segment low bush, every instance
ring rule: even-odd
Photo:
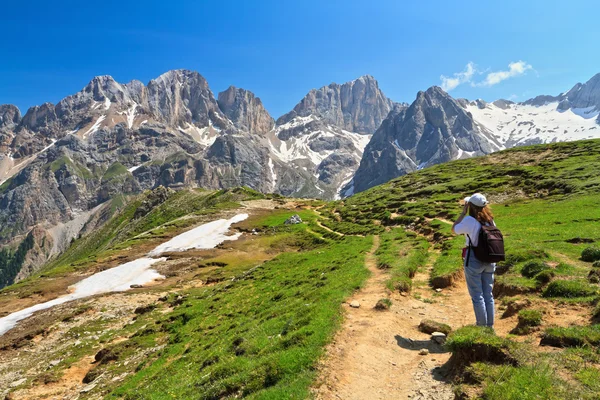
[[[581,255],[581,259],[584,261],[591,262],[599,261],[600,259],[600,248],[595,246],[591,246],[593,247],[588,247],[582,251]]]
[[[540,285],[543,285],[549,283],[555,276],[556,275],[554,271],[550,269],[546,270],[544,270],[535,275],[534,278]]]
[[[553,327],[548,327],[545,331],[541,341],[539,345],[546,345],[556,347],[580,347],[588,345],[595,346],[600,345],[600,325],[592,325],[590,326]]]
[[[597,292],[596,288],[595,288],[585,281],[575,280],[556,280],[551,282],[543,292],[543,297],[564,297],[569,298],[586,297],[595,295]]]
[[[532,278],[542,271],[550,270],[550,267],[544,262],[540,260],[534,260],[526,263],[521,270],[521,274],[525,277]]]
[[[392,304],[392,301],[388,298],[379,299],[374,308],[378,310],[389,310]]]
[[[541,325],[542,319],[542,312],[538,310],[521,310],[518,314],[518,323],[523,326],[537,326]]]

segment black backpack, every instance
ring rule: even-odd
[[[478,245],[476,246],[469,245],[469,254],[467,257],[467,266],[469,261],[470,251],[472,249],[477,259],[483,262],[490,263],[494,263],[505,260],[504,242],[502,232],[494,225],[483,225],[483,223],[479,233]],[[471,238],[467,235],[471,244],[472,242]]]

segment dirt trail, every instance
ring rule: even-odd
[[[422,319],[431,319],[449,324],[454,328],[475,323],[470,299],[463,282],[437,293],[428,286],[430,265],[417,273],[413,280],[414,288],[411,294],[406,296],[391,292],[384,286],[389,274],[376,268],[375,252],[379,243],[377,236],[373,247],[366,257],[366,265],[371,272],[371,276],[364,287],[348,299],[345,322],[330,346],[320,368],[321,372],[315,392],[316,397],[323,400],[334,399],[352,400],[365,399],[392,399],[449,400],[454,398],[451,387],[443,378],[444,370],[440,367],[446,363],[450,355],[439,345],[431,341],[429,336],[418,331],[417,327]],[[378,300],[389,296],[393,303],[390,311],[378,311],[373,308]],[[353,301],[358,301],[361,308],[353,308],[348,305]],[[428,349],[429,355],[419,355],[420,349]]]

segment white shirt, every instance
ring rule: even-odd
[[[466,246],[469,246],[469,240],[467,237],[467,233],[472,240],[471,244],[476,247],[478,243],[479,232],[481,228],[481,224],[474,218],[470,216],[465,216],[459,224],[455,225],[454,229],[455,233],[460,234],[464,234],[466,239]]]

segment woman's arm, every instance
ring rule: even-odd
[[[458,234],[455,231],[455,227],[460,223],[461,223],[464,218],[465,217],[468,210],[468,207],[469,203],[465,203],[465,204],[461,213],[458,218],[454,223],[452,227],[452,231],[454,234]]]

